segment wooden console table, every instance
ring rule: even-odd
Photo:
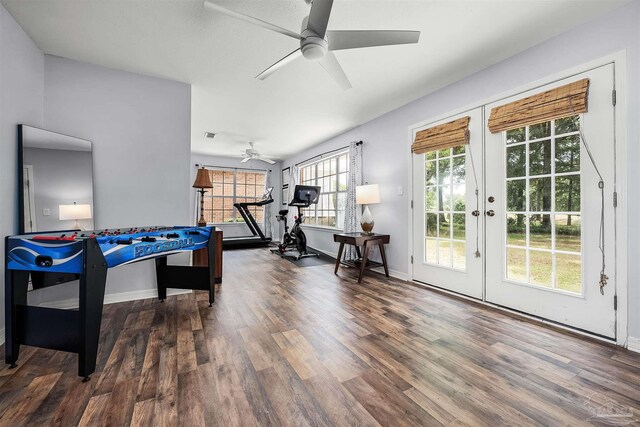
[[[389,243],[391,235],[381,234],[364,235],[358,231],[353,233],[340,233],[334,234],[334,242],[340,243],[339,249],[334,272],[336,275],[340,264],[352,267],[359,268],[358,284],[362,279],[365,270],[378,267],[383,267],[387,278],[389,276],[386,255],[384,245]],[[359,259],[343,261],[341,260],[345,244],[351,245],[355,246],[356,253]],[[370,248],[374,246],[379,246],[382,259],[382,263],[369,260],[368,257]],[[363,252],[359,251],[361,246],[363,247]]]

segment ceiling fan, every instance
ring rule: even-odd
[[[267,157],[259,155],[261,154],[256,150],[254,148],[254,142],[249,142],[250,148],[243,150],[241,150],[243,159],[240,163],[244,163],[254,159],[257,160],[263,161],[270,164],[274,164],[277,162]]]
[[[263,80],[285,65],[302,56],[311,61],[317,61],[344,91],[352,87],[350,82],[332,51],[379,46],[418,43],[420,31],[382,30],[327,30],[333,0],[304,0],[311,3],[311,7],[309,15],[303,19],[300,34],[259,19],[228,9],[210,1],[205,0],[204,5],[208,8],[246,22],[299,40],[300,47],[275,63],[256,76],[257,79]]]

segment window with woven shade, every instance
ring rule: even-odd
[[[457,147],[469,143],[469,125],[470,117],[468,116],[449,122],[428,128],[417,132],[414,139],[411,149],[414,154],[422,154],[433,151]]]
[[[588,108],[588,99],[589,79],[585,78],[547,91],[496,107],[492,108],[488,124],[489,130],[494,133],[542,123],[586,112]]]

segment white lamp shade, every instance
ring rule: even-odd
[[[92,217],[90,204],[72,204],[70,205],[59,205],[59,220],[70,220],[91,219]]]
[[[356,186],[356,204],[364,205],[375,204],[380,203],[379,184],[369,184],[367,185]]]

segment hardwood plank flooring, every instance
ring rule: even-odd
[[[67,353],[24,347],[16,370],[0,365],[0,426],[32,425],[237,426],[302,426],[529,425],[640,424],[640,354],[553,329],[476,304],[378,275],[369,275],[358,285],[356,271],[343,269],[335,277],[332,264],[301,268],[262,249],[226,251],[224,284],[217,289],[215,305],[209,309],[206,292],[169,297],[164,304],[152,299],[105,306],[96,374],[85,384],[76,376],[77,356]]]

